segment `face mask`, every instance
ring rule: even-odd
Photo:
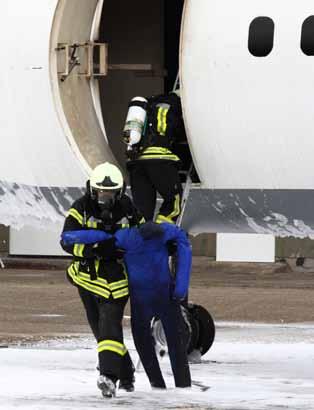
[[[114,203],[116,194],[114,191],[106,191],[98,190],[97,193],[97,201],[100,206],[105,208],[112,207]]]
[[[97,190],[97,203],[101,211],[101,219],[105,222],[109,222],[111,219],[111,213],[114,206],[116,197],[116,193],[115,191]]]

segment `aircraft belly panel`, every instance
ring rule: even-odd
[[[35,228],[49,229],[52,228],[54,223],[62,224],[68,210],[76,199],[83,194],[85,189],[81,188],[40,187],[14,183],[10,183],[0,180],[0,224],[13,227],[19,229],[25,226],[31,226]]]
[[[309,237],[314,238],[314,216],[313,212],[314,190],[226,190],[192,189],[186,206],[182,224],[184,229],[194,235],[207,232],[232,233],[248,233],[269,234],[282,237],[289,236],[302,238]]]

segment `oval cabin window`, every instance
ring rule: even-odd
[[[268,17],[256,17],[251,23],[249,29],[249,34],[248,47],[251,54],[256,57],[265,57],[270,54],[273,48],[274,40],[274,23],[272,19]]]
[[[304,54],[308,56],[313,56],[314,54],[314,16],[309,16],[303,23],[302,27],[301,40],[301,48]]]

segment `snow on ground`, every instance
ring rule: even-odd
[[[191,365],[193,384],[192,389],[174,389],[168,358],[162,359],[162,367],[168,387],[167,392],[151,391],[144,371],[136,372],[136,391],[132,393],[118,392],[118,397],[114,399],[103,399],[96,386],[97,373],[95,369],[96,360],[95,343],[91,336],[83,336],[78,338],[44,342],[34,345],[0,349],[0,408],[6,410],[21,409],[25,410],[110,409],[140,409],[147,410],[161,409],[262,410],[266,409],[275,410],[314,410],[314,324],[284,325],[260,325],[220,322],[217,326],[216,341],[201,363]],[[126,341],[135,363],[138,359],[128,330],[126,330]]]

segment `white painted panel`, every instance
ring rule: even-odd
[[[306,56],[301,50],[300,45],[302,24],[307,17],[314,14],[314,0],[287,1],[283,0],[186,0],[181,46],[181,84],[186,125],[197,169],[203,183],[208,188],[259,189],[313,189],[314,115],[313,93],[314,85],[314,58]],[[266,16],[273,19],[275,26],[274,49],[266,58],[258,58],[251,55],[248,49],[249,24],[258,16]]]
[[[38,186],[83,186],[85,181],[85,173],[82,166],[73,152],[65,136],[56,112],[50,82],[49,59],[49,46],[51,29],[57,0],[2,0],[0,10],[0,35],[2,39],[0,74],[0,131],[1,147],[0,180]]]
[[[61,223],[50,224],[42,229],[30,227],[24,227],[19,230],[11,228],[10,231],[10,242],[9,253],[12,255],[30,255],[57,256],[68,255],[62,249],[59,244],[60,236],[63,226],[63,222]]]
[[[216,243],[216,261],[237,262],[275,262],[275,237],[271,235],[249,234],[217,234]]]

